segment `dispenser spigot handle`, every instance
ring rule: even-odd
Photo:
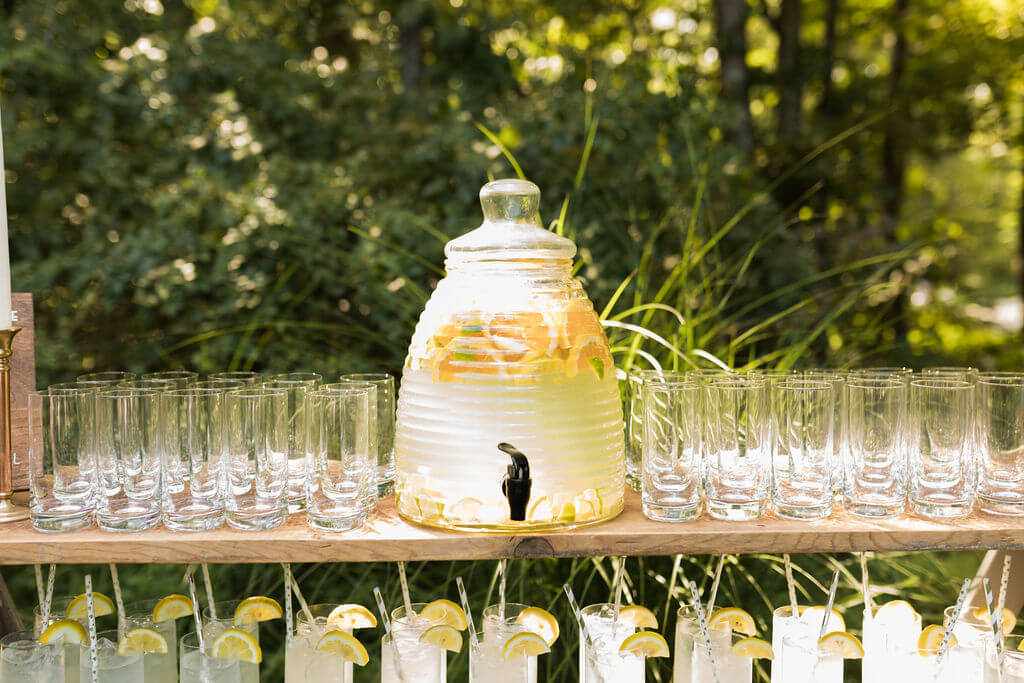
[[[513,463],[507,466],[507,472],[502,482],[502,492],[508,500],[511,521],[525,521],[531,492],[532,482],[530,475],[529,462],[527,456],[509,443],[498,443],[497,448],[504,453],[510,456]]]

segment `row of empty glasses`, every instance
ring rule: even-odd
[[[343,375],[337,383],[326,383],[316,373],[289,373],[266,376],[247,372],[216,373],[201,380],[195,372],[176,371],[137,376],[124,372],[94,373],[29,395],[29,467],[31,520],[36,530],[53,532],[69,531],[95,524],[108,531],[139,531],[161,523],[174,531],[202,531],[228,524],[239,529],[269,529],[283,524],[289,512],[305,511],[311,528],[326,531],[344,531],[361,525],[379,498],[392,491],[394,474],[394,378],[385,374]]]
[[[664,522],[699,518],[704,507],[712,518],[739,521],[760,518],[769,508],[782,518],[820,520],[832,514],[838,498],[849,513],[868,518],[890,518],[910,511],[924,517],[946,519],[965,517],[976,508],[995,515],[1024,515],[1024,374],[1003,372],[983,373],[964,368],[933,368],[917,373],[899,367],[844,372],[829,370],[747,372],[703,371],[684,373],[645,371],[629,373],[627,394],[628,480],[641,488],[645,515]]]

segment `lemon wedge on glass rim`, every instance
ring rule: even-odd
[[[731,648],[731,652],[734,656],[749,658],[774,660],[775,655],[773,649],[769,643],[762,639],[754,637],[747,637],[736,642]]]
[[[419,642],[430,644],[448,651],[457,653],[462,650],[463,642],[462,636],[458,629],[448,624],[438,624],[429,628],[420,635]]]
[[[226,630],[214,640],[210,652],[214,657],[237,660],[252,663],[258,663],[262,661],[262,652],[254,637],[239,629],[231,628]]]
[[[117,651],[118,655],[144,654],[148,653],[165,654],[169,652],[169,645],[166,638],[156,630],[142,627],[130,630],[118,642]]]
[[[279,603],[272,598],[264,596],[254,596],[244,599],[237,607],[234,614],[234,625],[242,625],[255,623],[283,617],[283,611]]]
[[[315,647],[315,651],[327,653],[338,656],[344,661],[353,663],[359,666],[365,666],[369,660],[368,652],[359,640],[347,632],[339,630],[331,630],[320,638]]]
[[[716,610],[712,615],[708,623],[709,628],[713,630],[718,629],[722,629],[727,626],[734,632],[749,636],[755,635],[756,631],[756,626],[752,617],[749,613],[742,609],[734,607],[728,607]]]
[[[42,645],[54,642],[58,639],[63,639],[63,643],[74,644],[84,644],[88,639],[87,633],[85,627],[78,621],[71,619],[60,619],[50,624],[43,632],[40,636],[39,641]]]
[[[653,631],[639,631],[627,637],[620,646],[619,654],[630,654],[647,658],[660,657],[669,657],[669,649],[667,643],[661,634]]]
[[[818,646],[819,650],[838,655],[845,659],[859,659],[864,657],[864,652],[863,647],[859,639],[855,636],[847,632],[836,631],[827,634],[818,641]]]
[[[87,598],[86,594],[81,594],[71,600],[66,610],[66,616],[71,619],[84,620],[88,618],[88,613]],[[114,613],[115,609],[114,603],[107,595],[97,592],[93,592],[94,617],[98,617],[108,615]]]
[[[658,624],[657,619],[653,612],[647,608],[639,605],[628,605],[621,607],[619,614],[619,620],[626,623],[642,629],[658,629]]]
[[[366,607],[356,604],[342,604],[334,608],[327,617],[327,624],[329,628],[336,628],[344,630],[352,630],[364,628],[372,628],[377,626],[377,619]]]
[[[448,599],[439,599],[431,602],[424,606],[419,616],[421,618],[431,622],[435,621],[452,627],[460,631],[467,629],[467,619],[465,613],[460,606]]]
[[[189,597],[181,594],[172,594],[161,599],[154,608],[153,613],[153,622],[159,622],[182,617],[192,615],[192,603]]]
[[[514,660],[524,656],[536,656],[550,652],[550,648],[544,638],[535,633],[529,632],[521,632],[515,634],[508,639],[502,648],[502,659],[506,661]]]
[[[516,618],[516,623],[525,627],[530,631],[539,635],[551,646],[556,642],[560,634],[560,630],[557,621],[554,616],[545,610],[540,608],[531,606],[522,610]]]

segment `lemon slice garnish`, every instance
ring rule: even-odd
[[[539,635],[546,641],[549,646],[553,645],[558,639],[560,631],[557,621],[554,616],[545,610],[537,607],[528,607],[518,614],[516,619],[516,623],[525,627],[530,631]]]
[[[529,632],[521,632],[515,634],[508,639],[502,648],[502,659],[506,661],[514,660],[524,656],[535,656],[547,653],[551,650],[544,638],[535,633]]]
[[[274,599],[264,596],[254,596],[245,599],[237,606],[234,616],[234,625],[242,625],[255,623],[283,617],[283,611],[279,603]]]
[[[367,665],[369,659],[368,652],[359,640],[349,633],[339,630],[331,630],[320,638],[315,647],[316,651],[336,655],[346,662],[351,662],[361,666]]]
[[[893,600],[880,607],[875,613],[874,618],[878,619],[884,616],[888,616],[892,613],[906,612],[912,619],[918,619],[921,617],[909,602],[899,599]]]
[[[943,627],[935,624],[932,624],[923,629],[917,641],[918,648],[923,656],[928,652],[937,650],[941,644],[945,631]],[[955,635],[950,634],[950,646],[956,646],[958,642]]]
[[[556,521],[563,523],[571,523],[576,521],[576,510],[572,502],[566,502],[559,508]]]
[[[88,618],[87,598],[86,594],[81,594],[71,600],[66,611],[66,616],[71,619],[84,620]],[[114,602],[108,597],[101,593],[93,592],[94,616],[97,617],[108,615],[114,613],[115,609]]]
[[[452,626],[447,624],[439,624],[429,628],[420,635],[419,642],[436,646],[448,651],[457,653],[461,651],[463,644],[463,639],[459,630]]]
[[[708,624],[711,629],[720,629],[727,626],[733,631],[749,636],[753,636],[756,632],[756,626],[752,617],[749,613],[742,609],[734,607],[717,609],[713,614]]]
[[[865,657],[863,647],[859,639],[850,633],[841,631],[836,631],[827,634],[818,641],[819,650],[840,656],[845,659],[857,659]]]
[[[1016,624],[1016,616],[1012,611],[1007,608],[1003,608],[1003,617],[1000,625],[1003,635],[1010,635]],[[981,621],[986,625],[991,625],[991,620],[990,613],[987,607],[978,607],[972,610],[972,616],[976,619]]]
[[[467,629],[467,619],[465,613],[460,606],[450,600],[444,599],[439,599],[427,604],[420,613],[420,617],[430,622],[438,622],[442,624],[450,626],[460,631]]]
[[[825,606],[810,606],[799,609],[799,614],[802,619],[807,619],[816,624],[820,624],[824,616]],[[836,631],[846,631],[846,625],[843,616],[833,608],[830,614],[829,623],[829,627]]]
[[[753,637],[749,637],[741,640],[734,644],[731,648],[731,653],[736,656],[748,658],[773,660],[775,656],[771,645],[767,642],[759,638]]]
[[[240,629],[230,628],[217,637],[213,643],[210,652],[215,658],[233,659],[251,663],[258,663],[262,661],[262,653],[254,637]]]
[[[56,642],[57,639],[62,638],[64,643],[73,644],[84,644],[87,640],[87,633],[85,627],[79,622],[73,619],[62,619],[52,623],[44,630],[39,639],[40,644],[47,644],[51,642]]]
[[[619,654],[631,654],[648,658],[669,656],[669,649],[667,643],[661,634],[653,631],[639,631],[627,637],[620,646]]]
[[[332,610],[327,619],[327,627],[353,630],[363,628],[372,628],[377,626],[377,619],[366,607],[356,604],[344,604],[336,607]]]
[[[167,640],[161,633],[149,628],[136,628],[127,632],[118,643],[117,655],[124,655],[141,654],[150,653],[165,654],[169,652]]]
[[[645,607],[638,605],[629,605],[621,608],[619,615],[619,620],[642,629],[658,629],[658,624],[657,619],[653,612]]]
[[[186,596],[178,594],[173,594],[162,598],[156,605],[153,611],[153,618],[154,622],[159,622],[182,617],[192,615],[192,604],[190,599]]]

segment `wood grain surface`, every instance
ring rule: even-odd
[[[308,529],[303,514],[294,515],[279,529],[263,532],[244,532],[225,527],[220,530],[190,534],[170,532],[162,528],[132,534],[116,534],[93,529],[63,534],[43,534],[32,530],[28,522],[0,525],[0,564],[57,563],[190,563],[341,562],[493,559],[498,558],[770,552],[774,553],[841,552],[872,550],[940,550],[998,548],[1024,548],[1024,520],[978,514],[962,520],[940,522],[911,517],[876,521],[856,519],[839,510],[830,519],[814,523],[767,518],[756,522],[734,523],[702,519],[694,522],[674,524],[649,521],[642,514],[638,495],[629,491],[625,513],[611,521],[567,532],[526,535],[467,533],[436,530],[407,523],[398,517],[392,500],[385,501],[362,530],[329,535]]]

